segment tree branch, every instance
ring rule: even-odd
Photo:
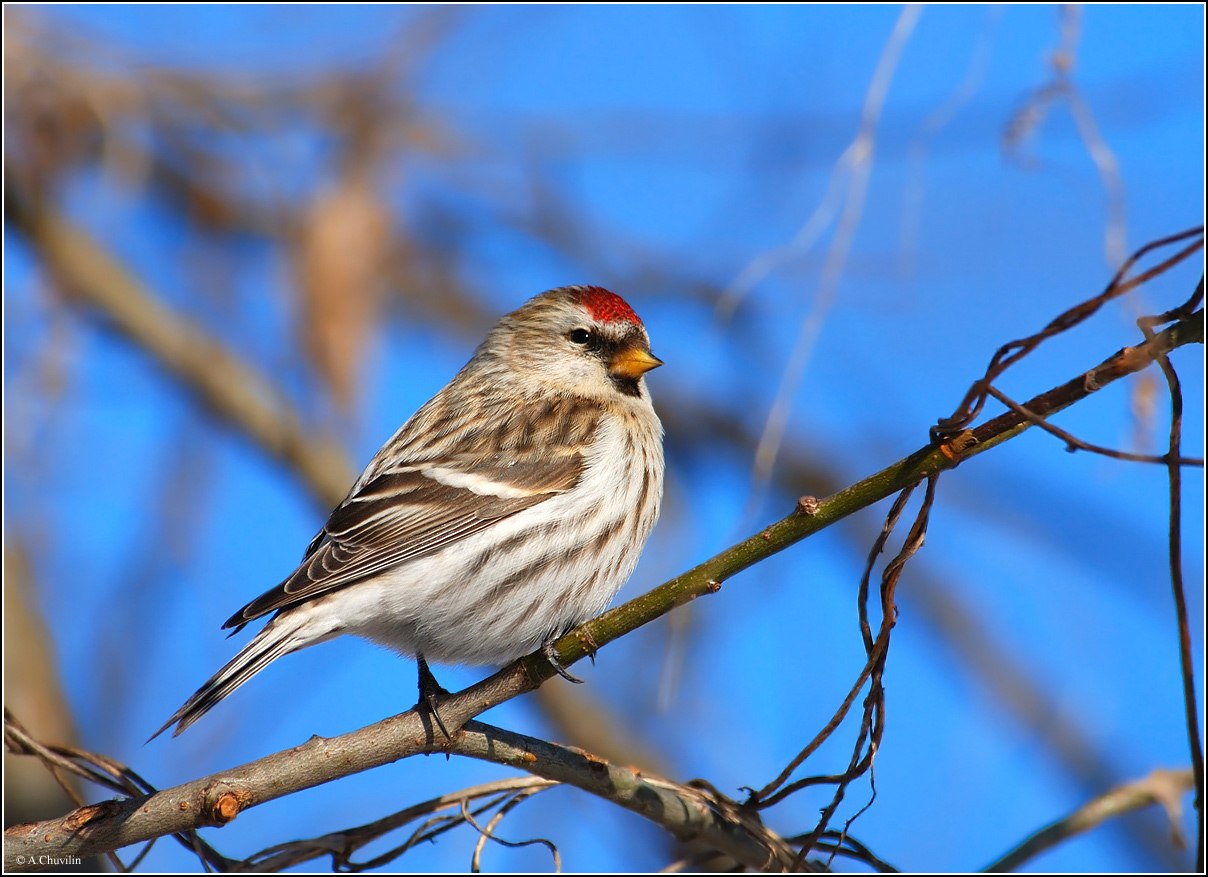
[[[41,255],[41,263],[68,295],[102,313],[113,328],[149,354],[191,390],[206,408],[233,425],[272,457],[299,473],[309,489],[327,506],[342,500],[355,477],[344,451],[335,441],[314,438],[272,386],[233,352],[160,304],[138,279],[84,231],[31,198],[22,196],[15,181],[6,178],[5,214]]]
[[[1165,807],[1173,822],[1180,809],[1180,796],[1195,786],[1191,769],[1175,771],[1158,769],[1142,779],[1122,786],[1094,799],[1067,816],[1039,830],[1010,852],[983,870],[992,873],[1015,872],[1029,860],[1078,834],[1091,830],[1108,819],[1158,803]]]
[[[543,778],[573,785],[650,819],[683,841],[699,841],[753,868],[782,870],[792,859],[792,848],[733,803],[710,791],[641,775],[636,769],[616,766],[583,752],[472,721],[468,717],[510,696],[516,686],[524,684],[522,667],[515,665],[455,696],[440,707],[446,725],[467,723],[449,739],[433,732],[428,716],[413,710],[347,734],[328,739],[313,737],[305,744],[238,767],[147,796],[80,808],[60,819],[9,828],[5,835],[5,870],[33,870],[40,858],[86,856],[194,828],[225,825],[246,809],[307,788],[417,754],[447,752],[514,767]]]

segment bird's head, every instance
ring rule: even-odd
[[[567,286],[542,293],[500,320],[485,344],[513,372],[538,382],[543,388],[598,400],[616,400],[617,396],[644,397],[642,375],[663,363],[651,353],[648,334],[640,318],[622,297],[598,286]]]

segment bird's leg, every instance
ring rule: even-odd
[[[564,634],[561,632],[553,632],[547,637],[543,643],[542,648],[543,653],[557,674],[568,681],[577,684],[581,684],[583,680],[571,674],[561,663],[554,646],[555,642]]]
[[[425,707],[430,713],[436,724],[447,739],[452,739],[439,714],[437,707],[438,699],[442,696],[446,696],[450,693],[436,680],[422,654],[417,654],[418,673],[419,701],[418,706]]]

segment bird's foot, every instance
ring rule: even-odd
[[[554,646],[561,634],[555,633],[546,638],[542,646],[543,653],[551,665],[558,675],[570,682],[578,684],[583,683],[583,680],[570,673],[561,663]]]

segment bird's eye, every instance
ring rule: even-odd
[[[592,335],[589,330],[582,328],[578,328],[571,331],[568,336],[571,342],[577,345],[588,345],[592,339]]]

